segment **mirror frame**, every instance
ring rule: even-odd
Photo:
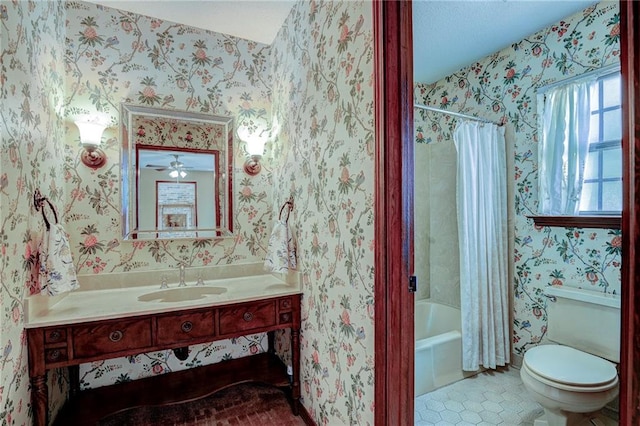
[[[225,194],[220,200],[219,221],[214,228],[200,228],[196,227],[195,232],[208,232],[216,236],[167,238],[171,239],[206,239],[233,236],[233,117],[212,115],[202,113],[170,109],[155,108],[123,102],[120,107],[121,163],[121,212],[122,236],[124,240],[149,239],[158,239],[163,232],[157,228],[139,230],[138,225],[138,204],[137,189],[139,177],[139,170],[137,162],[138,150],[136,146],[133,122],[137,116],[200,123],[223,126],[227,139],[225,146],[225,151],[221,150],[217,160],[218,171],[216,175],[214,184],[218,194]],[[210,149],[197,150],[190,147],[171,147],[159,146],[158,150],[187,150],[194,152],[212,153]],[[147,143],[143,145],[146,150],[153,146]]]

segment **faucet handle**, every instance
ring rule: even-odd
[[[186,286],[185,277],[185,273],[186,267],[185,262],[180,262],[179,265],[179,287],[183,287]]]
[[[167,278],[166,274],[162,274],[161,277],[161,284],[160,288],[162,289],[169,288],[167,282]]]
[[[195,285],[198,286],[203,286],[205,284],[203,279],[202,276],[201,272],[199,272],[197,276],[197,281]]]

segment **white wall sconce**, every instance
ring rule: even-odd
[[[248,156],[244,164],[244,172],[252,177],[260,173],[261,169],[260,161],[264,153],[265,144],[269,141],[272,132],[265,127],[261,128],[255,125],[250,126],[242,124],[238,128],[237,133],[240,139],[246,143],[245,149]]]
[[[100,149],[103,131],[109,126],[104,122],[95,118],[84,117],[76,120],[75,123],[79,130],[81,143],[84,150],[81,154],[81,162],[92,169],[97,169],[103,166],[106,162],[106,155],[104,151]]]

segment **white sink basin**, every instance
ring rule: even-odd
[[[144,294],[138,297],[138,301],[149,302],[178,302],[202,299],[210,296],[223,294],[228,290],[223,287],[215,287],[199,286],[197,287],[180,287],[160,290]]]

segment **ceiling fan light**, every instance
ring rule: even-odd
[[[170,177],[173,178],[177,178],[179,174],[177,170],[172,170],[169,174]]]
[[[182,178],[186,177],[187,173],[184,171],[180,171],[180,173],[179,173],[181,178]]]

